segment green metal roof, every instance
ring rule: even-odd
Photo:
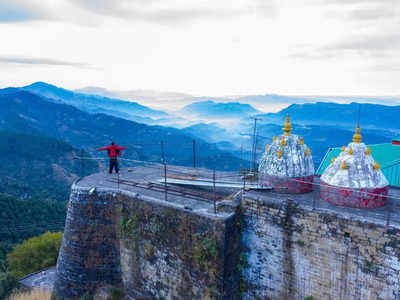
[[[390,185],[400,187],[400,145],[394,145],[390,143],[381,144],[369,145],[371,149],[371,154],[375,160],[379,163],[382,171],[388,180]],[[330,148],[326,154],[317,170],[316,175],[322,175],[322,174],[331,162],[332,157],[337,157],[340,153],[342,151],[340,146],[340,148]]]

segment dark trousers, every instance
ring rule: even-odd
[[[117,158],[110,158],[109,171],[110,175],[112,173],[113,169],[114,167],[117,174],[119,171],[118,161]]]

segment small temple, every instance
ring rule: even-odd
[[[304,143],[303,138],[291,133],[291,126],[289,114],[287,115],[283,130],[284,133],[278,137],[274,137],[271,145],[267,145],[259,165],[259,182],[261,186],[270,186],[274,190],[281,193],[298,194],[312,191],[312,185],[314,174],[314,166],[310,150]]]
[[[360,133],[360,128],[358,124],[353,138],[353,142],[349,143],[346,148],[344,145],[340,154],[335,158],[333,157],[330,164],[325,170],[320,178],[320,197],[324,200],[336,205],[349,207],[364,208],[374,208],[384,206],[387,198],[389,182],[381,171],[380,167],[371,154],[371,149],[361,142],[362,137]]]

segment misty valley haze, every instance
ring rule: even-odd
[[[353,131],[357,121],[358,108],[361,108],[361,123],[366,143],[370,144],[389,141],[400,132],[400,126],[395,117],[400,107],[395,105],[398,98],[384,98],[391,106],[365,103],[379,102],[381,98],[372,97],[354,98],[337,97],[340,103],[328,102],[336,97],[324,97],[321,102],[316,102],[319,97],[296,97],[273,95],[237,97],[233,98],[191,97],[185,94],[177,93],[169,93],[165,94],[146,91],[142,96],[134,91],[123,93],[93,87],[76,91],[72,91],[42,82],[38,82],[27,86],[1,90],[2,94],[10,93],[18,90],[29,91],[53,103],[68,104],[91,114],[104,114],[114,117],[149,125],[156,125],[173,127],[192,138],[203,140],[208,143],[214,144],[218,149],[231,153],[237,158],[243,157],[249,160],[252,141],[253,123],[252,117],[259,118],[257,134],[258,138],[257,148],[258,156],[262,154],[265,144],[270,143],[274,135],[279,135],[285,116],[290,113],[293,124],[293,131],[307,138],[307,142],[313,151],[314,161],[317,165],[329,147],[338,147],[345,143]],[[269,112],[255,107],[276,107],[276,104],[285,107],[277,112]],[[167,104],[171,101],[179,104],[180,110],[171,110]],[[152,104],[158,100],[160,106],[167,109],[151,109]],[[342,103],[357,99],[362,100],[361,106],[356,103]]]

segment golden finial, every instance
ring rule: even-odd
[[[341,152],[345,151],[345,148],[347,147],[343,146],[342,146],[341,150],[343,151]]]
[[[286,120],[283,128],[284,134],[285,136],[289,136],[290,134],[291,129],[290,118],[288,114],[286,117]]]
[[[265,152],[268,150],[269,146],[269,144],[266,144],[265,148]]]
[[[285,144],[285,140],[282,136],[281,142],[282,143],[280,143],[282,147],[285,146],[286,142]]]
[[[336,158],[334,157],[332,157],[331,162],[332,164],[334,162]]]
[[[352,148],[349,147],[348,154],[351,155],[353,154]]]
[[[278,153],[278,157],[281,158],[282,156],[282,151],[279,147]]]
[[[299,145],[304,145],[304,138],[302,137],[300,137],[299,141]]]
[[[374,168],[377,172],[380,168],[380,166],[378,162],[375,162],[374,167]]]
[[[274,136],[273,139],[273,143],[277,138],[277,136]]]
[[[356,143],[360,143],[361,141],[362,135],[361,137],[359,124],[356,128],[355,134],[353,136],[353,142]]]
[[[371,150],[369,146],[368,146],[365,153],[367,154],[365,155],[370,155],[371,154]]]
[[[347,165],[345,161],[343,161],[341,168],[342,170],[346,170],[347,169]]]
[[[307,147],[305,154],[306,156],[310,156],[311,152],[310,154],[310,149]]]

